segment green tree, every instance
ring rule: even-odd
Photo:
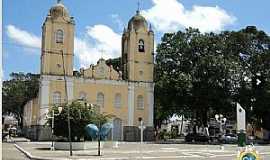
[[[70,115],[71,133],[71,137],[72,141],[79,141],[81,137],[85,137],[85,129],[84,129],[88,124],[92,123],[98,126],[99,122],[101,125],[107,122],[108,118],[112,116],[108,115],[99,114],[94,108],[98,108],[97,107],[96,105],[92,106],[87,105],[87,103],[83,101],[74,101],[70,104],[61,106],[63,107],[62,111],[59,115],[55,116],[54,125],[54,132],[56,136],[61,137],[68,138],[68,106],[70,109]],[[52,107],[49,113],[49,115],[51,115],[53,109],[55,113],[58,113],[58,107],[54,106],[55,107]],[[51,119],[48,119],[47,124],[48,122],[51,126],[52,121]],[[77,139],[74,138],[77,137]]]
[[[117,58],[111,59],[106,60],[106,64],[110,66],[111,64],[113,66],[114,70],[119,71],[121,68],[121,57]]]
[[[270,129],[269,121],[270,107],[269,109],[270,101],[270,93],[269,95],[270,87],[270,37],[262,31],[258,31],[256,27],[247,27],[238,33],[245,35],[245,39],[241,39],[241,43],[245,42],[246,46],[241,53],[243,54],[242,59],[243,63],[243,67],[245,67],[245,72],[249,71],[249,76],[244,77],[245,84],[243,87],[247,88],[249,96],[244,97],[239,93],[240,100],[244,101],[246,104],[246,110],[248,111],[248,115],[254,123],[265,128]]]
[[[258,119],[265,117],[263,113],[269,113],[267,107],[269,101],[269,47],[270,49],[269,37],[263,31],[259,31],[254,27],[248,27],[237,32],[226,31],[219,33],[206,33],[202,34],[198,30],[190,28],[176,33],[165,33],[157,49],[155,69],[155,102],[156,122],[161,121],[174,113],[179,114],[186,114],[197,119],[202,123],[206,123],[207,119],[217,113],[222,113],[231,118],[235,118],[235,102],[239,102],[247,108],[248,115],[251,115],[250,108],[253,104],[252,116]],[[251,103],[252,98],[256,100]]]
[[[39,74],[35,74],[29,73],[25,74],[21,72],[17,73],[11,73],[10,76],[10,80],[3,81],[3,90],[2,96],[3,102],[2,104],[3,108],[2,113],[3,115],[7,114],[11,114],[15,115],[15,118],[19,121],[19,125],[22,126],[23,112],[23,108],[26,103],[30,100],[37,97],[38,92],[39,88]]]

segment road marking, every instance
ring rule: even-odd
[[[192,154],[189,152],[181,152],[183,155],[191,157],[195,156],[199,156],[197,155]],[[200,157],[201,157],[201,156],[200,155]]]
[[[197,154],[202,154],[203,156],[210,157],[216,155],[211,153],[206,152],[202,152]]]
[[[259,151],[259,155],[270,155],[270,152],[264,152],[260,153]]]
[[[228,157],[237,156],[237,154],[225,154],[221,155],[216,155],[210,156],[210,158],[221,157]]]
[[[178,150],[178,148],[161,148],[161,150]]]

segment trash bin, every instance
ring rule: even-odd
[[[246,145],[246,134],[242,129],[238,134],[238,146],[241,147],[245,147]]]

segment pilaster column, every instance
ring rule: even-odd
[[[43,76],[41,76],[40,88],[39,93],[39,102],[40,106],[39,119],[39,123],[37,124],[42,125],[44,125],[46,122],[45,117],[46,119],[46,113],[48,112],[49,106],[49,87],[50,81],[48,80]]]
[[[148,110],[149,108],[148,113],[149,113],[148,118],[148,126],[153,126],[154,120],[154,83],[151,84],[150,83],[147,91],[148,99],[148,105],[149,103]]]
[[[73,94],[73,86],[74,88],[73,82],[73,78],[72,77],[68,77],[66,78],[67,82],[67,88],[68,102],[72,102],[74,100],[73,97],[74,99]]]
[[[128,124],[129,126],[133,126],[134,122],[133,123],[134,119],[134,83],[129,83],[128,86]]]

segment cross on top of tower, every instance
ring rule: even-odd
[[[61,4],[61,0],[57,0],[58,5],[60,2]]]
[[[106,51],[103,49],[101,49],[99,50],[101,54],[101,57],[102,59]]]
[[[136,13],[139,14],[140,12],[140,7],[141,3],[140,5],[140,0],[138,0],[137,5],[137,9]]]

